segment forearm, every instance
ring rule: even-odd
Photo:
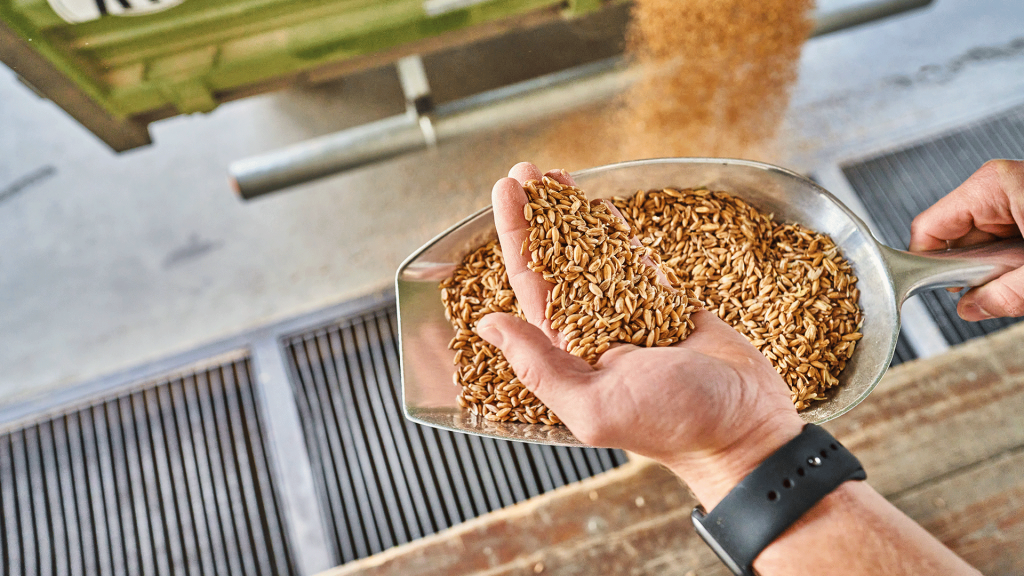
[[[763,576],[809,574],[849,575],[878,574],[978,574],[975,570],[880,495],[865,481],[847,481],[813,507],[762,552],[754,562],[755,569]],[[799,424],[788,420],[768,424],[773,426],[756,434],[759,441],[735,447],[731,451],[716,456],[717,461],[675,463],[670,467],[686,482],[705,508],[710,510],[744,477],[777,448],[799,433]]]
[[[761,553],[754,563],[755,569],[763,576],[808,574],[853,575],[874,574],[909,575],[932,574],[977,574],[979,573],[895,507],[866,483],[861,481],[848,481],[816,505]]]

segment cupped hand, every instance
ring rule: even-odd
[[[522,242],[529,234],[529,226],[522,213],[527,198],[521,183],[543,176],[533,164],[520,163],[510,171],[510,177],[497,181],[492,192],[495,220],[510,281],[528,322],[506,314],[492,314],[478,322],[479,335],[501,349],[523,384],[552,409],[581,441],[593,445],[622,448],[659,460],[683,477],[706,506],[711,506],[771,452],[799,433],[802,423],[793,406],[788,389],[767,359],[735,330],[705,310],[693,315],[695,330],[686,340],[670,347],[651,348],[623,345],[612,348],[593,366],[561,349],[561,340],[544,316],[547,295],[553,286],[527,267],[528,257],[519,253]],[[563,170],[546,174],[565,184],[575,184]]]
[[[915,218],[912,224],[910,251],[922,251],[967,246],[1005,238],[1020,237],[1024,231],[1024,160],[993,160],[985,164],[961,185]],[[1024,316],[1024,268],[1020,268],[964,293],[958,304],[958,314],[966,320],[977,321],[995,317],[1013,317]]]

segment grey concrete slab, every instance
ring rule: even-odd
[[[389,284],[400,260],[432,235],[488,202],[493,170],[485,175],[453,170],[459,152],[443,151],[412,156],[380,167],[327,180],[255,202],[242,203],[229,188],[225,169],[231,160],[403,109],[396,83],[369,77],[364,86],[343,85],[255,98],[226,105],[209,115],[178,118],[153,125],[155,145],[117,156],[50,103],[36,98],[5,69],[0,72],[0,190],[9,189],[0,205],[0,399],[8,401],[137,364],[256,326],[357,296]],[[366,96],[380,86],[383,96],[394,87],[394,103]]]
[[[937,0],[927,8],[872,25],[848,30],[813,40],[804,48],[799,79],[783,131],[782,161],[795,168],[809,171],[815,166],[897,147],[984,116],[1024,103],[1024,4],[1014,0]]]

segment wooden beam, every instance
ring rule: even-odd
[[[993,335],[961,345],[940,356],[895,367],[866,401],[855,410],[826,426],[864,462],[871,485],[961,556],[987,574],[1024,574],[1024,429],[1024,355],[1019,354],[1024,325],[1018,325]],[[409,573],[447,575],[454,565],[475,576],[520,576],[534,573],[587,574],[607,572],[704,576],[724,576],[730,573],[694,535],[687,516],[695,501],[669,472],[638,459],[625,467],[482,517],[446,531],[332,570],[329,576],[390,576]]]
[[[933,479],[973,465],[1024,444],[1024,375],[1016,373],[1009,364],[1019,353],[1019,344],[1024,326],[1018,325],[1002,332],[955,347],[943,355],[902,365],[890,371],[868,398],[849,414],[825,426],[863,462],[870,483],[884,496],[895,495]]]
[[[891,499],[893,503],[968,562],[986,574],[1024,574],[1024,456],[1024,449],[1015,449]]]

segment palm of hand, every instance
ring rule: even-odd
[[[794,412],[787,389],[768,361],[731,328],[706,311],[696,314],[697,330],[685,341],[668,348],[643,348],[624,344],[607,352],[582,381],[576,401],[555,410],[580,439],[593,445],[615,445],[667,463],[680,455],[710,454],[728,447],[746,436],[764,423],[751,415],[775,415]]]
[[[554,411],[581,441],[594,445],[621,447],[666,462],[724,451],[776,416],[796,417],[788,389],[768,361],[744,337],[707,311],[692,316],[697,329],[685,341],[668,348],[641,348],[631,345],[618,346],[605,353],[595,367],[554,347],[561,341],[544,318],[545,301],[552,286],[527,268],[527,258],[519,254],[519,245],[529,230],[522,211],[526,200],[521,183],[543,176],[535,166],[526,163],[515,166],[508,177],[496,183],[493,194],[496,222],[511,283],[528,320],[536,329],[511,317],[481,321],[481,328],[500,323],[517,335],[517,341],[501,346],[523,382]],[[547,174],[567,184],[574,183],[563,171]]]

